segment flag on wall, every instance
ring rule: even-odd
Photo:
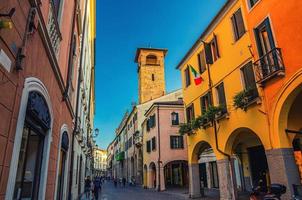
[[[203,81],[202,77],[201,76],[191,65],[189,65],[187,66],[191,69],[192,75],[193,73],[195,85],[198,85],[202,83]]]

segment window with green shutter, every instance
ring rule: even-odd
[[[219,84],[216,88],[216,89],[218,96],[219,105],[223,107],[223,112],[226,113],[227,111],[226,99],[225,95],[224,84],[223,82]]]
[[[154,136],[152,139],[152,150],[153,152],[156,148],[156,138]]]
[[[183,137],[184,136],[170,136],[170,148],[173,149],[180,149],[184,148]]]
[[[188,66],[184,71],[185,77],[185,82],[187,88],[191,83],[190,76],[190,70]]]
[[[198,59],[199,69],[200,73],[203,73],[206,69],[206,63],[204,50],[202,50],[198,55]]]
[[[187,121],[188,123],[192,121],[190,120],[193,120],[195,118],[194,114],[195,116],[194,111],[194,104],[192,103],[191,105],[186,108],[186,113]]]
[[[151,152],[151,142],[149,139],[146,143],[146,152],[149,153]]]
[[[245,29],[242,13],[240,8],[232,15],[231,19],[232,21],[233,29],[235,38],[235,42],[236,41],[241,38],[244,34],[245,33]]]

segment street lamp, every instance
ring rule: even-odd
[[[99,131],[100,132],[98,128],[96,128],[92,134],[92,137],[95,138],[99,135]]]

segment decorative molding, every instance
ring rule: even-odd
[[[52,133],[53,115],[51,102],[49,94],[44,84],[38,79],[33,77],[25,78],[24,88],[23,89],[20,106],[17,124],[13,149],[12,157],[10,165],[9,176],[7,184],[5,200],[9,200],[13,199],[14,192],[14,188],[16,179],[17,168],[19,159],[19,154],[21,145],[23,130],[26,114],[27,105],[30,92],[35,91],[39,92],[45,99],[46,103],[48,107],[51,119],[50,128],[47,132],[45,136],[45,140],[43,152],[44,152],[41,169],[40,184],[38,196],[38,199],[45,199],[46,188],[46,184],[48,172],[48,168],[49,156],[52,139]]]

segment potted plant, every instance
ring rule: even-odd
[[[252,89],[250,88],[246,89],[243,89],[245,90],[241,91],[234,96],[233,101],[233,106],[237,109],[239,108],[245,111],[246,111],[247,107],[249,103],[250,102]]]
[[[222,113],[223,115],[225,109],[224,107],[219,105],[220,106],[210,106],[207,110],[205,114],[209,122],[210,120],[211,122],[218,118],[218,117],[222,116]]]

